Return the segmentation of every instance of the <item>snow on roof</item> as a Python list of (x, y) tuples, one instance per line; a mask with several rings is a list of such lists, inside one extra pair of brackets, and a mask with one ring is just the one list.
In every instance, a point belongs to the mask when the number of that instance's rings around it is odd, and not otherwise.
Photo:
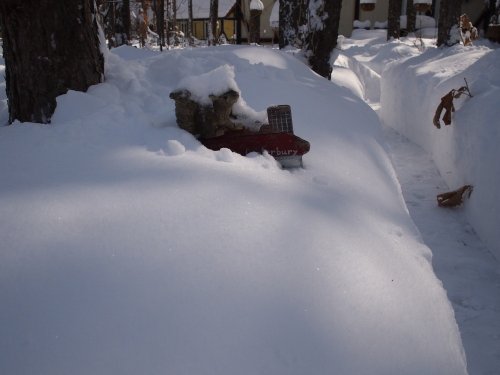
[[(210, 12), (210, 0), (192, 0), (193, 6), (193, 19), (208, 19)], [(230, 11), (236, 2), (235, 0), (218, 0), (218, 17), (221, 18), (225, 17)], [(177, 15), (177, 19), (188, 19), (188, 0), (182, 0), (177, 2), (178, 6)]]

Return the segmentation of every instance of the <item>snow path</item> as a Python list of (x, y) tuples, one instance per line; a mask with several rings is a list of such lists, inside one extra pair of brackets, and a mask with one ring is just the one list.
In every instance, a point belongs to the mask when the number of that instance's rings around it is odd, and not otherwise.
[(442, 282), (454, 309), (457, 322), (460, 330), (468, 364), (469, 375), (498, 375), (500, 370), (500, 264), (481, 241), (468, 223), (461, 209), (444, 209), (437, 206), (436, 195), (449, 190), (429, 155), (421, 148), (391, 129), (386, 128), (386, 138), (392, 160), (401, 185), (404, 198), (410, 214), (421, 234), (426, 245), (433, 251), (433, 265), (436, 275)]

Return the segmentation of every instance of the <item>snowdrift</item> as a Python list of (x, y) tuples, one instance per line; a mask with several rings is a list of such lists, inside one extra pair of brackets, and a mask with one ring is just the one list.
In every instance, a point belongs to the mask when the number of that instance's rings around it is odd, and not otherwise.
[[(474, 192), (464, 208), (473, 227), (495, 255), (500, 260), (500, 233), (498, 229), (498, 214), (500, 210), (500, 201), (495, 198), (500, 181), (500, 149), (498, 145), (500, 141), (500, 131), (498, 125), (500, 110), (498, 103), (500, 84), (500, 50), (492, 48), (491, 44), (484, 41), (484, 45), (469, 47), (457, 46), (442, 49), (430, 48), (423, 53), (391, 64), (383, 72), (381, 80), (382, 93), (380, 114), (383, 121), (425, 149), (433, 158), (443, 177), (451, 190), (467, 184), (474, 185)], [(440, 130), (433, 126), (432, 119), (441, 98), (451, 90), (465, 85), (464, 77), (467, 81), (473, 97), (462, 96), (454, 101), (456, 111), (452, 115), (452, 124), (448, 126), (442, 125)], [(404, 107), (405, 111), (397, 110)]]
[[(466, 374), (465, 358), (453, 312), (440, 282), (435, 277), (430, 262), (431, 255), (408, 216), (391, 163), (383, 147), (380, 123), (375, 113), (350, 91), (322, 79), (288, 54), (257, 47), (224, 46), (153, 54), (122, 47), (107, 56), (105, 82), (83, 93), (71, 92), (58, 98), (58, 107), (51, 126), (17, 123), (0, 129), (0, 301), (0, 373), (11, 374), (284, 374)], [(167, 95), (186, 77), (202, 75), (225, 65), (234, 67), (234, 79), (247, 106), (258, 114), (272, 104), (291, 104), (296, 134), (311, 142), (311, 150), (304, 159), (305, 169), (282, 171), (268, 154), (240, 156), (225, 149), (213, 153), (175, 125), (174, 104)]]

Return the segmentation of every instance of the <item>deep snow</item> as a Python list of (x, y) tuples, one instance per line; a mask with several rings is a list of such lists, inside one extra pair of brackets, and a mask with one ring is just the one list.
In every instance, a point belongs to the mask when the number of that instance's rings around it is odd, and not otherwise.
[[(81, 93), (72, 92), (60, 97), (52, 125), (20, 124), (0, 128), (0, 232), (2, 247), (0, 266), (0, 373), (41, 374), (273, 373), (292, 374), (466, 374), (465, 357), (452, 306), (431, 265), (431, 253), (408, 213), (376, 113), (349, 89), (324, 81), (287, 53), (256, 47), (221, 46), (156, 54), (131, 48), (118, 48), (107, 56), (106, 82)], [(291, 104), (296, 134), (312, 142), (311, 152), (304, 157), (304, 170), (283, 171), (269, 155), (242, 157), (225, 150), (210, 152), (190, 135), (176, 127), (170, 92), (191, 77), (202, 77), (226, 65), (234, 68), (234, 81), (241, 92), (244, 106), (261, 114), (269, 104)]]
[[(499, 64), (492, 63), (489, 69), (484, 70), (485, 62), (477, 59), (478, 50), (486, 55), (499, 47), (484, 41), (475, 42), (480, 45), (473, 48), (462, 48), (457, 46), (452, 49), (436, 50), (432, 40), (423, 40), (412, 37), (386, 44), (384, 31), (356, 31), (351, 39), (345, 41), (336, 61), (334, 80), (367, 100), (374, 109), (380, 109), (380, 80), (383, 84), (385, 101), (380, 113), (387, 118), (386, 139), (409, 212), (419, 229), (424, 241), (432, 249), (434, 270), (442, 282), (454, 307), (467, 357), (469, 374), (497, 374), (500, 367), (500, 267), (492, 248), (487, 248), (467, 219), (470, 206), (476, 205), (478, 201), (467, 201), (463, 207), (451, 210), (438, 208), (436, 204), (436, 194), (450, 190), (443, 176), (470, 173), (464, 167), (465, 163), (454, 165), (452, 171), (446, 170), (439, 172), (433, 160), (432, 149), (430, 154), (413, 142), (419, 143), (428, 149), (429, 139), (439, 151), (434, 158), (447, 160), (457, 146), (453, 139), (445, 141), (446, 133), (439, 138), (425, 137), (432, 129), (432, 116), (440, 96), (421, 96), (419, 80), (415, 78), (415, 71), (429, 71), (429, 67), (436, 66), (435, 55), (447, 55), (447, 62), (440, 64), (440, 76), (434, 83), (429, 78), (427, 84), (439, 86), (440, 80), (459, 81), (457, 75), (461, 76), (460, 66), (469, 72), (468, 80), (476, 83), (487, 74), (495, 74)], [(498, 108), (490, 102), (497, 87), (492, 78), (493, 85), (476, 85), (484, 91), (481, 96), (485, 104), (479, 112), (475, 106), (466, 106), (452, 118), (454, 127), (458, 116), (466, 116), (472, 128), (467, 134), (473, 136), (462, 141), (462, 158), (478, 162), (477, 155), (469, 150), (483, 149), (483, 155), (491, 165), (491, 160), (498, 160), (498, 152), (493, 145), (499, 141), (498, 132), (493, 131), (490, 138), (478, 137), (476, 133), (483, 133), (494, 125), (495, 121), (485, 122), (498, 117)], [(498, 184), (498, 172), (481, 168), (479, 182), (486, 185), (487, 190), (493, 190)], [(498, 211), (492, 215), (487, 210), (482, 220), (474, 222), (476, 226), (490, 225), (489, 219), (498, 224)], [(400, 98), (393, 92), (391, 83), (400, 88)], [(350, 68), (351, 80), (346, 80), (345, 67)], [(403, 99), (416, 97), (420, 100), (412, 100), (410, 107)], [(460, 107), (464, 101), (459, 99), (455, 104)], [(396, 129), (414, 142), (398, 133), (391, 129)], [(394, 103), (388, 102), (387, 97), (394, 98)], [(422, 108), (430, 108), (426, 115)], [(479, 202), (484, 201), (484, 197), (480, 197)]]
[[(500, 150), (497, 146), (500, 139), (500, 131), (497, 124), (500, 113), (498, 105), (500, 66), (500, 50), (495, 44), (482, 40), (472, 47), (456, 46), (449, 48), (435, 48), (431, 39), (410, 38), (386, 44), (384, 30), (374, 31), (356, 30), (352, 39), (344, 43), (336, 69), (347, 68), (358, 76), (357, 84), (351, 85), (351, 91), (380, 107), (380, 118), (384, 124), (391, 127), (424, 149), (431, 155), (451, 191), (467, 183), (475, 187), (469, 203), (463, 207), (472, 225), (494, 254), (500, 260), (500, 234), (498, 230), (498, 217), (500, 210), (500, 201), (494, 198), (496, 189), (500, 184)], [(446, 127), (441, 120), (441, 130), (433, 126), (432, 119), (441, 98), (451, 90), (465, 85), (467, 80), (473, 98), (465, 96), (454, 100), (455, 110), (452, 125)]]

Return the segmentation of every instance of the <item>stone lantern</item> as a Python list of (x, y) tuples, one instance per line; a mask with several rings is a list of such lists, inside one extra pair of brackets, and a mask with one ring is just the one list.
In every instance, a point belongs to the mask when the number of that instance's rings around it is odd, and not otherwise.
[(261, 0), (250, 0), (250, 11), (249, 34), (249, 40), (250, 44), (260, 44), (260, 19), (264, 6)]

